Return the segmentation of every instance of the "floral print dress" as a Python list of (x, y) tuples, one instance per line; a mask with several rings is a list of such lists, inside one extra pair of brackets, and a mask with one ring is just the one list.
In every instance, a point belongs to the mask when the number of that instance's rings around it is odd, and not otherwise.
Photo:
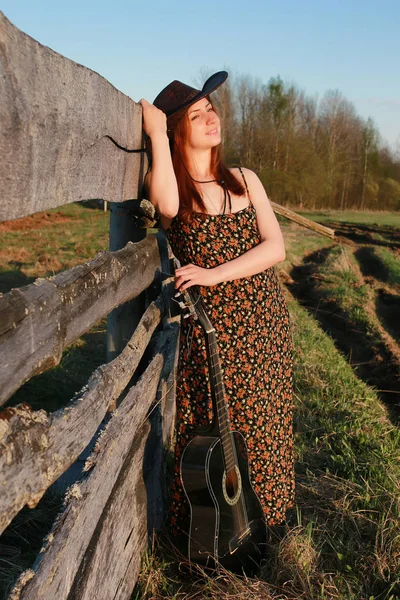
[[(292, 416), (292, 343), (288, 310), (274, 268), (269, 268), (261, 273), (208, 287), (199, 287), (210, 320), (216, 331), (222, 371), (232, 429), (241, 432), (247, 443), (251, 483), (263, 507), (268, 525), (279, 524), (285, 519), (286, 509), (293, 505), (294, 493)], [(172, 486), (170, 522), (172, 533), (188, 532), (189, 508), (180, 477), (180, 459), (185, 446), (196, 434), (196, 428), (212, 422), (212, 404), (208, 373), (204, 333), (200, 323), (191, 317), (182, 320), (180, 336), (180, 354), (178, 363), (176, 401), (176, 438), (174, 477)], [(189, 263), (210, 268), (234, 259), (260, 243), (255, 210), (249, 198), (249, 205), (238, 212), (212, 215), (196, 213), (187, 225), (176, 216), (166, 233), (173, 251), (183, 267)]]

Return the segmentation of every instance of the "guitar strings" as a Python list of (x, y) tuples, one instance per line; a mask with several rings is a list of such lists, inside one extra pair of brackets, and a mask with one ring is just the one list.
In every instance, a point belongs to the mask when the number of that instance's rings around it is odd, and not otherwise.
[[(175, 277), (175, 274), (162, 271), (163, 270), (158, 270), (160, 274), (165, 276), (169, 278)], [(197, 305), (197, 303), (201, 301), (201, 295), (200, 295), (194, 300), (193, 304), (196, 305)], [(179, 304), (179, 303), (180, 302), (173, 297), (171, 299)]]
[[(167, 396), (171, 390), (174, 386), (174, 385), (178, 386), (178, 382), (182, 379), (183, 375), (178, 376), (180, 377), (175, 378), (171, 386), (167, 387), (166, 391), (161, 396), (154, 404), (151, 409), (146, 415), (141, 425), (145, 424), (144, 423), (158, 406)], [(186, 338), (186, 346), (188, 350), (188, 358), (190, 357), (191, 351), (194, 332), (194, 325), (190, 324)], [(188, 339), (190, 335), (190, 340)]]

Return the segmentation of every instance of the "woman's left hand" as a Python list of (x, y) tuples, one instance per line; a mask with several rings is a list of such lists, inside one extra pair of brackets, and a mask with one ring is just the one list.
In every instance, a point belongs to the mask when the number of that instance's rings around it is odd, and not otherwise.
[(194, 285), (207, 286), (212, 286), (217, 284), (218, 282), (214, 268), (204, 268), (191, 264), (186, 265), (186, 266), (176, 269), (175, 274), (175, 287), (179, 292), (183, 292), (186, 289)]

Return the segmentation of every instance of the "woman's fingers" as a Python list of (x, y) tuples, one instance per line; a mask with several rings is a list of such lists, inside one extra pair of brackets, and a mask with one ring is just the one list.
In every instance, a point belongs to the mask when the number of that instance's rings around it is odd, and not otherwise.
[(214, 269), (209, 269), (190, 264), (176, 270), (175, 275), (175, 288), (182, 291), (194, 285), (207, 286), (212, 286), (217, 284), (218, 282)]
[(182, 267), (177, 268), (175, 271), (176, 274), (179, 274), (188, 270), (189, 269), (199, 269), (202, 267), (199, 267), (191, 263), (188, 263), (188, 264)]
[(183, 275), (175, 279), (175, 288), (180, 289), (181, 285), (186, 282), (191, 280), (190, 276), (186, 275), (186, 276)]
[(195, 273), (196, 267), (190, 264), (175, 270), (175, 286), (176, 288), (180, 288), (181, 284), (191, 279)]
[(143, 127), (147, 135), (151, 138), (155, 134), (160, 133), (158, 132), (166, 133), (167, 123), (166, 114), (155, 106), (143, 98), (138, 102), (142, 105), (143, 123)]

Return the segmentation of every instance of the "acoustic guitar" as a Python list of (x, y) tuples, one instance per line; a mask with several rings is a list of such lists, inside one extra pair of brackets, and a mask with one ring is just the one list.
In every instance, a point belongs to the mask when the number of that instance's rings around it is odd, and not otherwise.
[(215, 569), (221, 565), (228, 570), (249, 575), (257, 572), (266, 549), (267, 533), (263, 510), (250, 481), (247, 448), (245, 440), (240, 432), (232, 431), (229, 416), (217, 344), (216, 332), (209, 319), (199, 291), (194, 286), (182, 293), (185, 301), (179, 300), (180, 306), (188, 311), (185, 317), (192, 316), (198, 319), (204, 330), (207, 350), (207, 358), (213, 406), (213, 421), (210, 429), (206, 431), (197, 431), (195, 436), (185, 448), (181, 460), (181, 481), (190, 506), (190, 527), (188, 539), (188, 557), (190, 562)]

